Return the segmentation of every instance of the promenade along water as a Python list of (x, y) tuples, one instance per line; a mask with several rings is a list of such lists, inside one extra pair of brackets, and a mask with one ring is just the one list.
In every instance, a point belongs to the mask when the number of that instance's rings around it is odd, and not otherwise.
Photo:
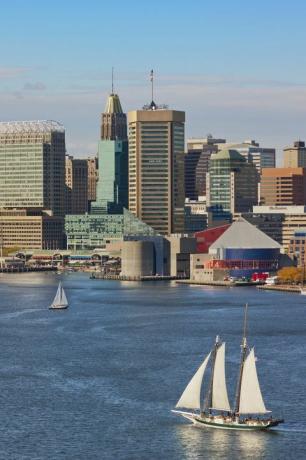
[[(0, 274), (0, 383), (1, 399), (0, 458), (7, 459), (194, 459), (198, 458), (221, 459), (251, 458), (256, 459), (301, 459), (306, 457), (306, 299), (298, 294), (260, 291), (253, 288), (216, 288), (200, 286), (177, 285), (173, 282), (145, 283), (96, 280), (90, 280), (88, 274), (76, 273), (61, 276), (49, 273)], [(226, 341), (229, 390), (235, 386), (240, 349), (243, 305), (249, 301), (249, 345), (255, 344), (260, 380), (267, 408), (285, 419), (285, 424), (274, 433), (246, 433), (194, 428), (176, 417), (170, 412), (201, 360), (211, 347), (217, 333)], [(67, 311), (49, 312), (48, 307), (54, 296), (59, 280), (63, 283), (71, 307)]]

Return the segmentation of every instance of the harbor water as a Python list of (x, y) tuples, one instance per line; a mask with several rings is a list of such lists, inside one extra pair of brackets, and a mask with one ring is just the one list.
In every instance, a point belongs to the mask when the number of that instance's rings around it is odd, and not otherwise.
[[(298, 294), (260, 291), (253, 287), (231, 288), (179, 285), (174, 282), (126, 282), (106, 280), (90, 280), (88, 274), (78, 273), (59, 275), (52, 273), (26, 273), (22, 274), (0, 274), (0, 394), (1, 400), (0, 459), (75, 459), (262, 459), (306, 459), (306, 298)], [(229, 396), (233, 402), (239, 365), (244, 303), (249, 302), (248, 344), (255, 347), (259, 378), (266, 406), (275, 416), (285, 418), (285, 423), (271, 432), (239, 432), (194, 427), (171, 412), (189, 380), (213, 344), (217, 333), (226, 343), (226, 367)], [(48, 310), (61, 279), (70, 304), (69, 310), (59, 311)]]

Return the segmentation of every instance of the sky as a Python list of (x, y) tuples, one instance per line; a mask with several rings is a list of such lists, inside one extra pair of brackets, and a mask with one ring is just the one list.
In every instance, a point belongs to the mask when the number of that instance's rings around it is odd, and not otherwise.
[(115, 91), (119, 94), (124, 111), (139, 109), (151, 99), (149, 72), (153, 68), (155, 75), (155, 102), (167, 104), (172, 108), (186, 111), (186, 138), (205, 136), (209, 133), (236, 142), (254, 138), (264, 147), (277, 147), (280, 165), (282, 148), (298, 139), (306, 140), (306, 2), (302, 0), (214, 0), (153, 0), (149, 1), (128, 0), (1, 0), (0, 51), (0, 121), (46, 119), (58, 120), (66, 127), (67, 152), (77, 158), (96, 154), (99, 135), (100, 114), (104, 110), (106, 99), (111, 90), (111, 67), (115, 69)]

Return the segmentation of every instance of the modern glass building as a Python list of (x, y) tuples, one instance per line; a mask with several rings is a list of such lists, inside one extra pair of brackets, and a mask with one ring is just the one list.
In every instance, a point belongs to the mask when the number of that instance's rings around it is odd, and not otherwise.
[(253, 206), (258, 202), (258, 189), (259, 175), (255, 165), (247, 162), (245, 158), (235, 150), (231, 149), (227, 149), (211, 155), (209, 170), (207, 177), (207, 209), (212, 212), (213, 220), (218, 221), (230, 221), (234, 212), (246, 212), (251, 211)]
[(131, 235), (137, 235), (152, 236), (157, 234), (153, 229), (138, 219), (132, 214), (128, 210), (124, 209), (122, 214), (96, 214), (74, 215), (66, 216), (65, 223), (65, 230), (67, 237), (67, 249), (85, 249), (104, 248), (106, 243), (117, 240), (122, 240), (124, 236)]
[(133, 111), (128, 113), (129, 133), (129, 209), (137, 217), (155, 229), (158, 233), (163, 234), (179, 233), (184, 231), (184, 131), (185, 113), (158, 107), (153, 101), (151, 105), (142, 110)]
[(63, 216), (65, 212), (65, 131), (63, 126), (54, 121), (21, 121), (17, 122), (0, 122), (0, 207), (21, 209), (34, 208), (49, 209), (54, 215)]

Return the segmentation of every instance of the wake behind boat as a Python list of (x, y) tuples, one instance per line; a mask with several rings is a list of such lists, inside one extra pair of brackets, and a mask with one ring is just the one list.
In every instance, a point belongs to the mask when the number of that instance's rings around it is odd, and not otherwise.
[[(187, 386), (181, 397), (176, 405), (176, 408), (192, 409), (192, 412), (179, 410), (171, 410), (176, 414), (180, 415), (189, 420), (198, 426), (206, 426), (216, 428), (246, 430), (265, 430), (284, 422), (282, 419), (274, 419), (270, 416), (269, 418), (262, 417), (270, 412), (266, 408), (263, 400), (257, 374), (254, 348), (248, 349), (246, 337), (247, 311), (247, 304), (245, 308), (244, 330), (241, 348), (241, 360), (237, 385), (234, 409), (231, 409), (228, 397), (225, 373), (225, 343), (220, 341), (218, 335), (212, 351), (207, 356)], [(211, 374), (207, 393), (203, 405), (201, 403), (201, 390), (202, 384), (209, 361), (211, 365)]]
[(67, 309), (69, 305), (68, 306), (68, 301), (63, 287), (62, 286), (61, 282), (59, 282), (57, 292), (53, 301), (53, 302), (49, 308), (50, 309), (56, 310), (61, 309)]

